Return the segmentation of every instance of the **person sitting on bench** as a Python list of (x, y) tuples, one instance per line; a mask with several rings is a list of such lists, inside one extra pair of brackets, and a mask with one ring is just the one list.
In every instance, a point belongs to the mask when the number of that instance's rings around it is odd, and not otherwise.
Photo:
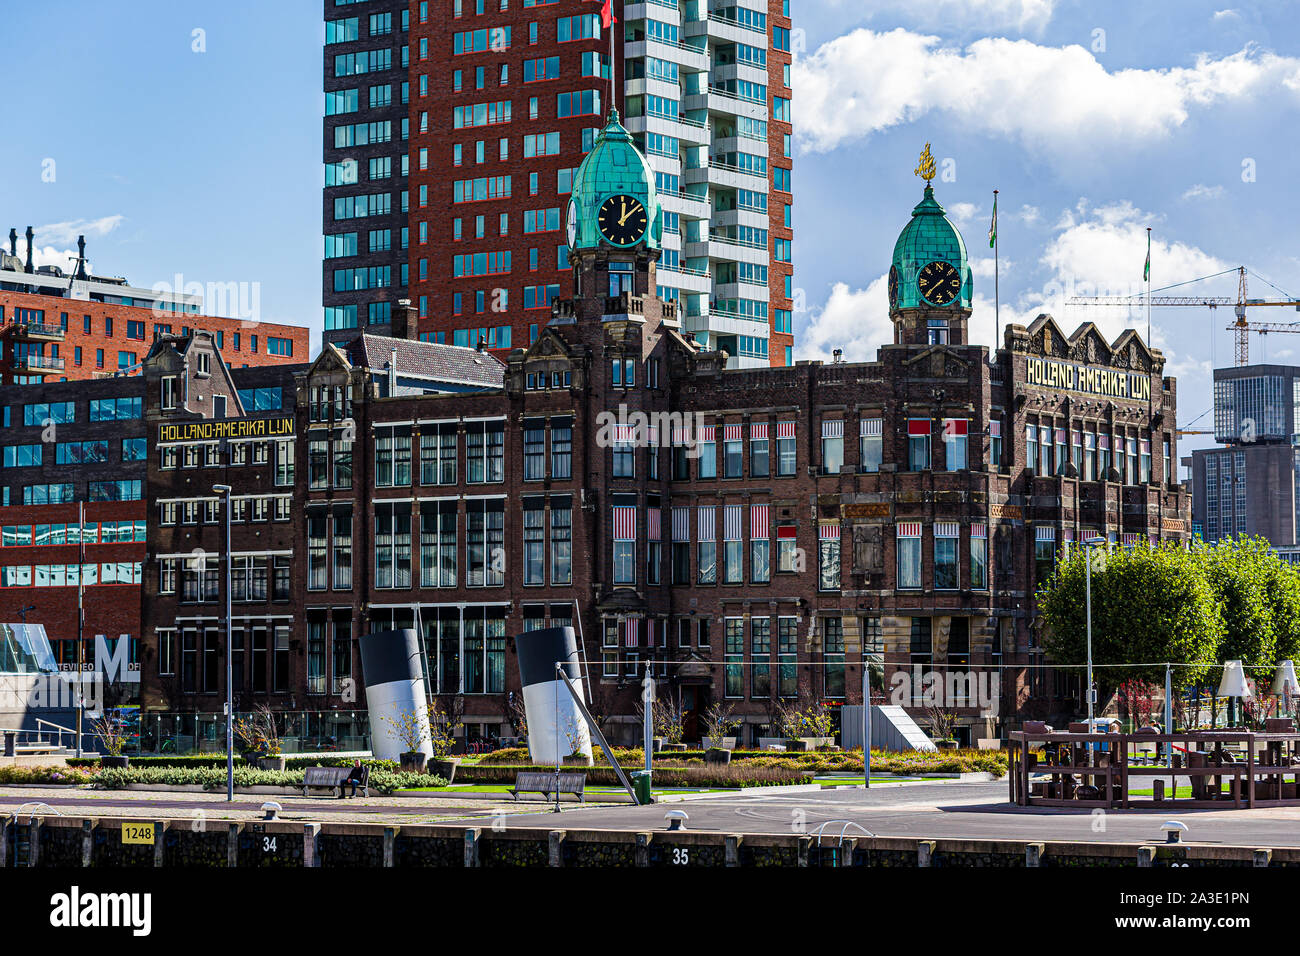
[(363, 767), (361, 760), (356, 759), (353, 767), (348, 775), (339, 786), (339, 797), (341, 800), (344, 796), (344, 785), (351, 782), (351, 796), (356, 797), (358, 786), (365, 783), (367, 776), (367, 768)]

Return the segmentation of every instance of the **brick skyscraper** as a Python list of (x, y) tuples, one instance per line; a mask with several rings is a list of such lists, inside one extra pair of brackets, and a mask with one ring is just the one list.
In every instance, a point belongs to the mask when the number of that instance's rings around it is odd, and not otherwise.
[[(387, 335), (396, 301), (409, 298), (418, 311), (420, 336), (431, 341), (505, 349), (530, 345), (544, 325), (567, 272), (565, 225), (573, 172), (590, 149), (610, 102), (610, 34), (592, 0), (440, 0), (412, 2), (326, 0), (324, 266), (325, 339), (344, 341), (356, 328)], [(788, 0), (754, 0), (685, 7), (657, 1), (614, 4), (614, 102), (651, 164), (666, 217), (658, 293), (679, 303), (684, 331), (704, 347), (727, 350), (732, 368), (792, 363), (790, 32)]]

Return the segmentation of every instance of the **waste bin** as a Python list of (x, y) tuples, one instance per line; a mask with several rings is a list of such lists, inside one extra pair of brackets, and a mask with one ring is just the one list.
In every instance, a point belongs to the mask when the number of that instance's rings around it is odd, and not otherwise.
[(638, 805), (647, 805), (652, 802), (651, 793), (651, 773), (646, 771), (632, 771), (629, 776), (636, 799)]

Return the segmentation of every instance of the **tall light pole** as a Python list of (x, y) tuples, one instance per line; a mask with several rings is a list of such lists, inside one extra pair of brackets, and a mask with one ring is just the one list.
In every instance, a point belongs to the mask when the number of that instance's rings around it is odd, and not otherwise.
[(233, 802), (234, 789), (233, 776), (233, 695), (232, 606), (231, 583), (232, 579), (231, 562), (231, 498), (232, 486), (224, 484), (217, 484), (212, 487), (214, 492), (225, 498), (225, 624), (226, 646), (226, 701), (225, 705), (227, 757), (227, 801)]
[(1106, 539), (1097, 535), (1084, 538), (1085, 557), (1086, 601), (1086, 647), (1087, 663), (1086, 686), (1087, 709), (1089, 734), (1094, 731), (1094, 716), (1095, 696), (1093, 679), (1091, 592), (1091, 548), (1095, 545), (1105, 543)]

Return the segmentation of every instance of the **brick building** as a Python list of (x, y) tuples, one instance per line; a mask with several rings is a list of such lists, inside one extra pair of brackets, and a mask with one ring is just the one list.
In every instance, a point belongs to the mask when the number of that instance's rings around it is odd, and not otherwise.
[(594, 143), (603, 115), (615, 104), (650, 164), (665, 216), (656, 294), (679, 303), (684, 331), (707, 349), (726, 349), (732, 368), (790, 364), (792, 347), (791, 24), (787, 0), (766, 0), (688, 5), (614, 2), (612, 32), (591, 0), (428, 0), (370, 0), (362, 5), (326, 0), (323, 289), (326, 339), (345, 341), (358, 329), (389, 335), (396, 301), (408, 298), (417, 308), (420, 335), (438, 342), (507, 350), (535, 342), (567, 280), (565, 231), (574, 172)]
[(17, 231), (10, 229), (10, 253), (0, 252), (0, 384), (24, 384), (91, 379), (137, 369), (155, 335), (189, 332), (193, 327), (211, 331), (232, 367), (253, 367), (307, 359), (309, 351), (309, 328), (204, 314), (202, 296), (184, 292), (164, 292), (133, 287), (125, 279), (96, 276), (86, 271), (84, 237), (79, 237), (79, 258), (70, 273), (53, 266), (35, 267), (32, 260), (34, 233), (28, 226), (26, 259), (18, 258)]
[[(968, 341), (972, 281), (963, 243), (928, 186), (895, 248), (890, 292), (897, 337), (872, 361), (739, 370), (686, 334), (677, 304), (657, 297), (660, 211), (648, 163), (613, 119), (575, 177), (570, 296), (557, 300), (536, 342), (500, 363), (488, 352), (417, 341), (418, 317), (408, 303), (394, 313), (394, 337), (362, 336), (327, 346), (313, 365), (273, 371), (283, 401), (275, 413), (247, 413), (218, 375), (197, 391), (226, 395), (225, 418), (200, 405), (163, 409), (181, 352), (203, 346), (169, 338), (146, 363), (150, 517), (143, 666), (147, 707), (216, 712), (224, 691), (219, 497), (211, 486), (229, 484), (236, 502), (234, 619), (244, 702), (344, 713), (356, 707), (356, 636), (374, 629), (417, 627), (432, 688), (460, 713), (471, 735), (506, 733), (509, 696), (519, 690), (512, 635), (549, 624), (573, 624), (581, 635), (596, 704), (614, 737), (633, 738), (636, 685), (648, 661), (683, 710), (690, 739), (710, 702), (734, 702), (749, 741), (767, 732), (782, 701), (859, 701), (863, 662), (882, 662), (887, 673), (990, 669), (1003, 675), (1002, 719), (1031, 707), (1068, 710), (1078, 688), (1045, 686), (1033, 592), (1062, 549), (1096, 531), (1117, 543), (1188, 539), (1188, 495), (1172, 476), (1176, 390), (1160, 356), (1130, 331), (1109, 343), (1089, 324), (1066, 336), (1049, 315), (1008, 330), (998, 351)], [(962, 735), (981, 736), (993, 728), (968, 707)]]

